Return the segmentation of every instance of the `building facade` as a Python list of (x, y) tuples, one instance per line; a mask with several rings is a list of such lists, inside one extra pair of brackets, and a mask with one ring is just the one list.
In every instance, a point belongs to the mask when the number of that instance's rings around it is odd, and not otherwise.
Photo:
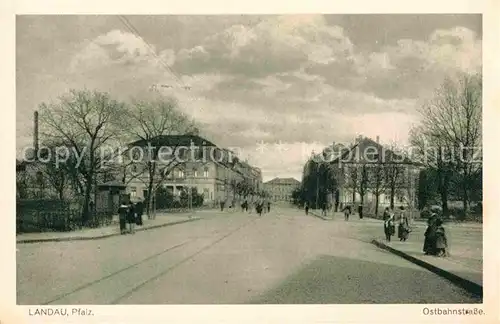
[[(153, 147), (170, 148), (166, 151), (173, 152), (172, 156), (165, 158), (158, 162), (154, 183), (158, 183), (177, 197), (184, 191), (196, 188), (197, 193), (202, 194), (206, 205), (214, 205), (222, 201), (230, 202), (237, 198), (236, 189), (236, 183), (243, 181), (249, 181), (256, 189), (262, 187), (262, 177), (260, 169), (250, 165), (245, 161), (241, 161), (234, 152), (217, 146), (211, 142), (199, 136), (189, 135), (172, 135), (150, 140)], [(149, 186), (149, 170), (144, 168), (145, 163), (139, 160), (139, 163), (130, 163), (125, 180), (127, 193), (134, 197), (146, 199)], [(138, 141), (128, 146), (147, 148), (147, 143), (143, 141)]]
[(294, 190), (300, 186), (300, 181), (293, 178), (276, 178), (264, 183), (264, 191), (266, 191), (272, 201), (281, 201), (292, 202), (292, 194)]
[(383, 146), (377, 141), (364, 137), (358, 137), (353, 145), (341, 151), (333, 160), (329, 162), (338, 184), (338, 191), (335, 196), (340, 206), (351, 205), (358, 206), (362, 204), (364, 209), (368, 212), (374, 212), (378, 195), (378, 212), (391, 205), (391, 199), (396, 207), (414, 208), (417, 204), (417, 187), (420, 168), (406, 157)]

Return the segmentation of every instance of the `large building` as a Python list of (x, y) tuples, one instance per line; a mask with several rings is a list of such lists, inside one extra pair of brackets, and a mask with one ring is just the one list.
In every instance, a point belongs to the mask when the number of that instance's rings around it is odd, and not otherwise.
[[(417, 181), (419, 173), (419, 166), (403, 155), (381, 145), (378, 140), (373, 140), (359, 135), (354, 142), (348, 146), (334, 144), (326, 149), (319, 155), (313, 155), (313, 159), (328, 163), (337, 184), (337, 191), (329, 194), (327, 199), (332, 205), (336, 205), (341, 208), (346, 205), (350, 205), (356, 207), (362, 204), (365, 212), (370, 213), (375, 212), (375, 207), (378, 195), (378, 213), (393, 203), (394, 207), (402, 206), (411, 208), (416, 206)], [(306, 164), (304, 168), (304, 177), (315, 170), (310, 167), (312, 158)]]
[[(148, 143), (153, 147), (165, 148), (168, 153), (158, 157), (157, 169), (155, 182), (170, 191), (174, 196), (178, 196), (189, 188), (196, 188), (197, 192), (203, 195), (205, 204), (215, 204), (221, 201), (231, 201), (236, 198), (236, 184), (246, 180), (257, 192), (262, 186), (262, 177), (261, 170), (239, 159), (234, 152), (217, 146), (213, 143), (197, 135), (169, 135), (155, 138), (148, 141), (139, 141), (129, 144), (129, 152), (143, 150), (147, 151)], [(147, 195), (149, 184), (149, 171), (142, 160), (137, 163), (130, 163), (125, 181), (129, 195), (144, 199)]]
[(287, 201), (292, 202), (292, 194), (294, 190), (300, 186), (300, 181), (293, 178), (276, 178), (264, 183), (264, 190), (269, 194), (271, 201)]

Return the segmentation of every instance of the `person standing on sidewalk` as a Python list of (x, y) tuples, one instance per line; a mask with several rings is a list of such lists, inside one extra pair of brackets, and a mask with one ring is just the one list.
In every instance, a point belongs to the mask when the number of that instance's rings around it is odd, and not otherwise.
[(134, 205), (131, 201), (128, 207), (127, 220), (127, 221), (129, 224), (129, 232), (132, 234), (136, 233), (135, 232), (134, 226), (136, 222), (136, 215)]
[(389, 207), (386, 207), (386, 208), (383, 215), (384, 225), (384, 233), (387, 241), (390, 242), (391, 238), (394, 233), (394, 224), (393, 226), (394, 214), (390, 211)]
[(271, 203), (269, 200), (267, 203), (267, 208), (268, 214), (270, 211), (271, 207)]
[(309, 205), (307, 201), (306, 200), (304, 207), (306, 216), (307, 214), (308, 216), (309, 209)]
[(428, 220), (428, 226), (424, 234), (425, 238), (424, 241), (423, 252), (427, 255), (434, 255), (435, 253), (436, 239), (436, 233), (437, 227), (436, 229), (437, 216), (434, 212)]
[(138, 226), (142, 226), (143, 224), (142, 216), (143, 216), (144, 205), (142, 201), (139, 201), (136, 205), (135, 207), (137, 219), (136, 218), (136, 223)]
[(441, 219), (437, 219), (435, 224), (436, 228), (436, 235), (435, 246), (434, 251), (436, 256), (438, 256), (442, 257), (447, 256), (447, 252), (448, 244), (445, 230), (443, 226), (443, 223)]
[(398, 238), (402, 241), (406, 241), (408, 238), (410, 231), (409, 221), (402, 205), (400, 208), (400, 213), (398, 229)]
[(126, 227), (128, 212), (129, 208), (127, 204), (123, 201), (118, 210), (119, 218), (120, 232), (121, 234), (125, 234), (126, 232)]

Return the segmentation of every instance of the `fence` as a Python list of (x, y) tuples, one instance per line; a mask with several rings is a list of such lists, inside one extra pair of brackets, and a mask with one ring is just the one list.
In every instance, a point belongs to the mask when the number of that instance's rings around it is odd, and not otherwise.
[(70, 231), (85, 227), (98, 227), (110, 224), (112, 221), (112, 216), (104, 212), (96, 213), (91, 213), (89, 219), (85, 221), (82, 217), (81, 212), (81, 206), (80, 202), (74, 201), (46, 200), (18, 200), (16, 206), (16, 233), (40, 232), (51, 231)]

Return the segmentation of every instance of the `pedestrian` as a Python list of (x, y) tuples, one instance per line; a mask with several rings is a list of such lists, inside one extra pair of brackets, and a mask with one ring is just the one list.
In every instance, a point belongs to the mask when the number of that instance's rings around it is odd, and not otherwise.
[(267, 203), (267, 208), (268, 214), (270, 211), (271, 207), (271, 203), (269, 200)]
[(406, 241), (408, 238), (410, 231), (409, 221), (403, 206), (400, 206), (400, 213), (398, 229), (398, 238), (402, 241)]
[(137, 216), (136, 223), (138, 226), (142, 226), (143, 224), (143, 220), (142, 218), (144, 209), (144, 205), (142, 201), (140, 201), (136, 204), (135, 208), (136, 216)]
[(262, 216), (263, 206), (263, 202), (259, 201), (258, 200), (256, 207), (256, 211), (259, 216)]
[(247, 206), (247, 202), (245, 199), (244, 201), (241, 205), (242, 211), (243, 212), (246, 210)]
[(127, 220), (128, 212), (129, 207), (125, 201), (122, 201), (121, 205), (119, 207), (118, 211), (119, 217), (120, 233), (122, 234), (126, 234), (126, 224)]
[(437, 219), (435, 223), (436, 231), (435, 235), (436, 235), (434, 251), (434, 255), (442, 257), (447, 256), (447, 252), (448, 244), (445, 230), (443, 226), (443, 223), (441, 219)]
[(383, 215), (384, 225), (384, 233), (387, 241), (390, 242), (391, 238), (394, 233), (394, 227), (393, 223), (394, 215), (390, 210), (388, 206), (386, 208)]
[(136, 222), (136, 216), (134, 204), (131, 201), (128, 207), (127, 220), (127, 221), (129, 224), (129, 232), (132, 234), (136, 233), (135, 232), (134, 226)]
[(309, 211), (309, 206), (308, 202), (305, 202), (305, 207), (304, 205), (305, 213), (307, 216)]
[(358, 209), (359, 219), (363, 219), (363, 205), (360, 204), (358, 207)]
[(428, 223), (427, 229), (426, 230), (424, 234), (425, 239), (424, 240), (423, 252), (427, 255), (435, 255), (436, 237), (437, 228), (436, 226), (437, 220), (437, 216), (434, 212), (429, 218), (427, 223)]
[(344, 212), (345, 221), (348, 221), (349, 219), (349, 217), (351, 213), (352, 212), (351, 207), (350, 205), (346, 205), (343, 209), (342, 211)]
[(221, 201), (220, 204), (221, 211), (224, 211), (224, 207), (225, 203), (224, 201)]
[(327, 204), (328, 203), (324, 202), (322, 204), (322, 216), (325, 216), (326, 217)]

